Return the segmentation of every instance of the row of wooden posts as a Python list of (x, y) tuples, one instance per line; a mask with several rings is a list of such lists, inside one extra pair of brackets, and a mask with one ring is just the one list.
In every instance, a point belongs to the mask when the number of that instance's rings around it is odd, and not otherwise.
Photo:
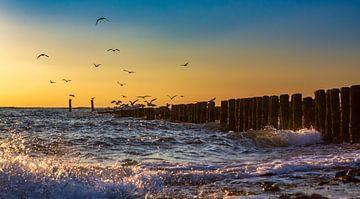
[[(221, 101), (221, 107), (215, 106), (215, 102), (200, 102), (189, 104), (184, 104), (172, 105), (171, 109), (167, 107), (149, 108), (142, 108), (126, 110), (118, 110), (113, 112), (122, 117), (135, 117), (147, 119), (151, 119), (169, 120), (173, 122), (204, 123), (214, 122), (220, 120), (221, 129), (240, 132), (251, 130), (259, 130), (268, 127), (287, 130), (298, 130), (304, 128), (313, 128), (320, 132), (325, 142), (330, 143), (341, 143), (345, 142), (360, 143), (360, 85), (353, 85), (355, 86), (323, 90), (323, 89), (315, 91), (315, 98), (309, 97), (304, 97), (299, 93), (291, 95), (285, 94), (278, 96), (267, 96), (237, 99), (232, 99)], [(94, 101), (91, 99), (91, 108), (94, 112)], [(71, 111), (71, 99), (69, 99), (69, 111)]]

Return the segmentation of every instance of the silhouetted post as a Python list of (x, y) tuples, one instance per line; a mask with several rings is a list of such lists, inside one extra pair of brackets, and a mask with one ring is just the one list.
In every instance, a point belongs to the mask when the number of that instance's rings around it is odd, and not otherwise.
[(72, 99), (69, 99), (69, 112), (72, 112)]
[(236, 131), (236, 127), (235, 114), (235, 99), (230, 99), (229, 101), (228, 99), (229, 109), (228, 108), (229, 127), (228, 125), (229, 129), (228, 130), (232, 131)]
[(350, 142), (353, 143), (359, 143), (360, 141), (360, 85), (355, 85), (350, 87)]
[(207, 121), (207, 102), (200, 102), (200, 109), (201, 107), (200, 111), (201, 109), (200, 113), (200, 117), (201, 123), (206, 123)]
[(277, 96), (272, 96), (270, 97), (269, 114), (269, 125), (277, 129), (279, 128), (278, 124), (279, 112), (279, 97)]
[(252, 124), (252, 128), (253, 130), (257, 130), (257, 102), (256, 97), (253, 97), (251, 100), (251, 107), (252, 115), (251, 113)]
[(208, 105), (208, 122), (215, 122), (215, 102), (209, 102)]
[(332, 141), (332, 129), (331, 108), (331, 90), (327, 90), (326, 93), (326, 113), (325, 128), (325, 132), (324, 141), (327, 143), (331, 143)]
[(175, 114), (174, 105), (171, 105), (170, 114), (170, 120), (171, 122), (175, 122)]
[(227, 127), (228, 117), (228, 101), (221, 101), (221, 107), (220, 120), (220, 124), (222, 128), (226, 128)]
[(291, 98), (292, 104), (292, 126), (294, 130), (298, 130), (302, 128), (302, 94), (296, 93), (298, 94), (293, 94)]
[(262, 117), (261, 122), (262, 120), (262, 125), (261, 125), (263, 128), (269, 125), (269, 109), (270, 97), (268, 96), (263, 96), (262, 99)]
[(331, 103), (331, 117), (332, 123), (331, 121), (332, 127), (332, 143), (340, 143), (340, 101), (339, 96), (340, 90), (338, 89), (332, 89), (330, 93), (331, 95), (330, 101)]
[(94, 101), (95, 100), (91, 99), (91, 111), (94, 112)]
[(244, 121), (245, 105), (245, 99), (240, 99), (240, 103), (239, 101), (240, 105), (239, 108), (240, 108), (238, 116), (238, 130), (239, 132), (243, 132), (245, 131), (244, 126)]
[(326, 111), (326, 97), (325, 90), (322, 89), (320, 90), (315, 91), (315, 129), (320, 132), (323, 138), (325, 138), (325, 129)]
[(304, 127), (306, 128), (310, 128), (314, 126), (315, 115), (314, 100), (310, 97), (305, 97), (303, 100), (303, 107), (304, 123)]
[(341, 142), (350, 142), (349, 136), (349, 132), (350, 114), (350, 104), (349, 106), (350, 100), (349, 98), (350, 90), (348, 87), (342, 87), (340, 93), (341, 91), (341, 117), (340, 122), (341, 120), (340, 129), (340, 138)]
[(246, 131), (249, 130), (249, 125), (250, 121), (249, 123), (250, 102), (250, 98), (245, 98), (244, 101), (243, 116), (243, 126), (244, 130), (242, 131)]
[(240, 99), (236, 99), (235, 102), (235, 121), (236, 131), (239, 132), (239, 128), (240, 116)]
[(289, 120), (290, 116), (289, 107), (289, 95), (285, 94), (281, 95), (280, 96), (280, 129), (289, 129)]
[(258, 130), (262, 129), (262, 97), (256, 97), (256, 130)]
[(215, 109), (215, 120), (220, 120), (221, 110), (221, 106), (216, 106)]

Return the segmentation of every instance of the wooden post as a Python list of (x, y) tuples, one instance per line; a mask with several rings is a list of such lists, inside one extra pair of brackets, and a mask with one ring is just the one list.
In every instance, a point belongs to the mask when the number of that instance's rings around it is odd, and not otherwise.
[(262, 129), (262, 97), (256, 97), (256, 130), (258, 130)]
[(200, 123), (206, 123), (207, 119), (207, 102), (200, 102)]
[(321, 89), (322, 90), (319, 90), (315, 91), (315, 129), (320, 132), (323, 138), (325, 138), (325, 129), (326, 111), (326, 96), (325, 91)]
[(349, 136), (349, 132), (350, 114), (350, 104), (349, 106), (350, 100), (349, 98), (350, 90), (348, 87), (344, 87), (340, 89), (341, 95), (341, 116), (340, 123), (341, 121), (340, 128), (340, 141), (343, 142), (350, 142)]
[(228, 110), (228, 117), (229, 121), (228, 130), (232, 131), (236, 131), (236, 127), (235, 114), (235, 99), (231, 99), (229, 100), (228, 101), (228, 105), (229, 103)]
[(360, 141), (360, 85), (350, 86), (350, 142), (353, 143), (359, 143)]
[(285, 94), (281, 95), (280, 96), (280, 129), (289, 129), (289, 121), (290, 116), (289, 107), (289, 95)]
[(311, 97), (307, 97), (303, 99), (303, 107), (304, 123), (304, 127), (306, 128), (310, 128), (314, 127), (315, 119), (315, 114), (314, 101)]
[(245, 110), (244, 112), (245, 106), (245, 99), (240, 99), (239, 111), (238, 118), (238, 130), (239, 132), (243, 132), (245, 131), (244, 124), (244, 114)]
[(215, 122), (215, 102), (211, 101), (213, 102), (209, 102), (208, 105), (208, 122)]
[(220, 124), (222, 128), (226, 128), (227, 127), (228, 119), (228, 101), (221, 101), (221, 111), (220, 120)]
[(235, 102), (235, 121), (236, 131), (239, 132), (240, 115), (240, 99), (236, 99)]
[(270, 97), (268, 96), (263, 96), (262, 99), (262, 117), (261, 122), (262, 120), (262, 126), (261, 124), (262, 128), (263, 128), (267, 126), (269, 126), (269, 109)]
[(326, 112), (325, 129), (325, 133), (324, 140), (326, 143), (330, 143), (332, 142), (332, 138), (331, 136), (332, 132), (332, 128), (331, 109), (331, 90), (327, 90), (326, 93)]
[(249, 130), (249, 114), (250, 110), (249, 112), (250, 106), (250, 98), (246, 98), (242, 101), (244, 101), (244, 107), (242, 113), (243, 111), (243, 131), (245, 131)]
[(72, 112), (72, 99), (69, 99), (69, 112)]
[(332, 89), (330, 93), (331, 95), (330, 101), (331, 103), (331, 117), (332, 123), (331, 121), (332, 127), (332, 143), (340, 143), (340, 101), (339, 96), (340, 90), (338, 89)]
[(293, 94), (291, 98), (292, 104), (292, 126), (294, 130), (298, 130), (302, 128), (302, 94), (296, 93), (298, 94)]
[(277, 129), (279, 128), (278, 122), (279, 112), (279, 97), (277, 96), (272, 96), (270, 97), (269, 114), (269, 125)]
[(252, 115), (251, 113), (252, 124), (252, 128), (253, 130), (257, 130), (257, 101), (255, 96), (254, 99), (253, 97), (251, 103), (251, 107)]
[(94, 112), (94, 101), (95, 100), (91, 99), (91, 111)]

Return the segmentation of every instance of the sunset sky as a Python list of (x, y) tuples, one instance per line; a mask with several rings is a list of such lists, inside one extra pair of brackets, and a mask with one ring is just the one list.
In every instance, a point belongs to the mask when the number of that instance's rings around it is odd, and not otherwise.
[[(74, 106), (88, 106), (91, 97), (96, 97), (96, 106), (110, 106), (110, 100), (119, 99), (121, 94), (127, 95), (132, 101), (138, 95), (150, 95), (158, 98), (157, 104), (162, 105), (169, 101), (166, 95), (184, 95), (184, 98), (175, 99), (173, 103), (187, 103), (217, 97), (218, 101), (234, 97), (246, 97), (299, 92), (312, 96), (315, 89), (338, 87), (360, 83), (360, 1), (350, 0), (270, 0), (101, 0), (64, 0), (60, 1), (44, 0), (1, 0), (0, 8), (0, 106), (58, 107), (67, 106), (68, 94), (75, 94)], [(95, 25), (96, 19), (103, 16), (111, 21)], [(51, 58), (35, 59), (39, 53), (47, 53)], [(111, 48), (119, 48), (121, 53), (110, 53), (105, 50)], [(130, 75), (122, 71), (124, 69), (133, 70), (137, 72)], [(116, 81), (127, 82), (125, 87), (118, 86)], [(71, 84), (62, 82), (63, 78), (72, 80)], [(178, 66), (190, 61), (188, 68)], [(101, 63), (101, 67), (95, 68), (93, 63)], [(50, 84), (50, 80), (56, 81), (56, 84)]]

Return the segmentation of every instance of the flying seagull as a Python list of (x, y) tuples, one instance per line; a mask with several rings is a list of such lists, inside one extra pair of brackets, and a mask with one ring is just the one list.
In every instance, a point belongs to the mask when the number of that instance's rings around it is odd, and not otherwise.
[(51, 84), (56, 83), (55, 81), (50, 80), (50, 82)]
[(215, 98), (211, 99), (207, 102), (213, 102), (217, 99)]
[(71, 81), (70, 79), (61, 79), (67, 83)]
[(138, 100), (138, 99), (134, 101), (129, 101), (132, 106), (136, 105), (135, 104)]
[(119, 51), (120, 53), (120, 50), (116, 48), (117, 49), (108, 49), (107, 51), (109, 52), (110, 51), (114, 52)]
[(119, 95), (123, 98), (127, 98), (127, 96), (123, 95)]
[(128, 73), (131, 74), (136, 72), (134, 71), (130, 71), (125, 69), (123, 71)]
[(188, 66), (189, 62), (185, 62), (187, 63), (181, 65), (179, 66), (184, 66), (184, 67)]
[(98, 67), (102, 64), (94, 64), (95, 67)]
[(146, 105), (152, 107), (157, 106), (151, 102), (153, 102), (158, 99), (156, 97), (154, 100), (153, 98), (150, 102), (146, 100), (143, 102), (145, 102), (148, 104)]
[(177, 95), (171, 96), (167, 95), (170, 99), (171, 100), (173, 100), (176, 96), (177, 98)]
[(46, 54), (41, 54), (37, 56), (37, 60), (38, 59), (41, 57), (45, 57), (49, 58), (50, 57)]
[(109, 103), (113, 103), (111, 104), (118, 102), (115, 100), (114, 100)]
[(144, 99), (148, 97), (152, 97), (148, 95), (143, 95), (145, 96), (137, 96), (137, 98), (141, 98)]
[(125, 83), (120, 83), (118, 80), (117, 83), (118, 84), (121, 86), (123, 86), (127, 84)]
[(178, 96), (182, 98), (186, 96), (183, 95)]
[(101, 17), (96, 20), (96, 24), (97, 26), (99, 22), (104, 21), (110, 22), (107, 18), (103, 17)]
[(68, 95), (71, 97), (75, 97), (75, 95), (73, 94)]

